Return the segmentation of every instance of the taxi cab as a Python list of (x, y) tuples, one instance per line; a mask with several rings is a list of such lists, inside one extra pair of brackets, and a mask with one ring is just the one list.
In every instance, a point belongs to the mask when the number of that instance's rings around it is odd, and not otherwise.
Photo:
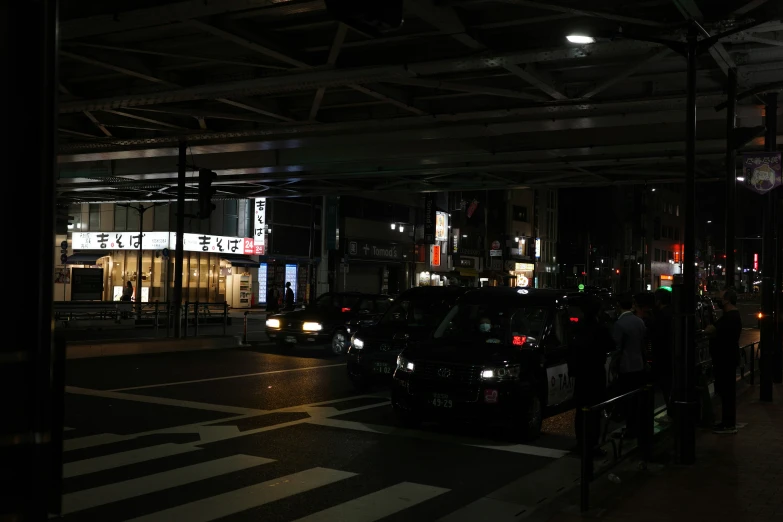
[[(501, 287), (471, 290), (463, 295), (435, 329), (430, 340), (405, 349), (398, 358), (392, 386), (392, 405), (399, 419), (407, 425), (426, 419), (453, 419), (511, 426), (516, 438), (534, 440), (540, 433), (543, 418), (572, 407), (574, 380), (568, 374), (568, 340), (578, 319), (569, 308), (567, 295), (555, 290)], [(610, 365), (612, 354), (607, 352), (607, 369)]]
[(403, 349), (427, 338), (443, 316), (468, 289), (454, 286), (433, 286), (408, 289), (396, 298), (390, 307), (378, 321), (358, 326), (352, 333), (351, 344), (348, 350), (347, 365), (348, 377), (357, 389), (362, 389), (376, 382), (389, 381), (396, 368), (396, 359)]

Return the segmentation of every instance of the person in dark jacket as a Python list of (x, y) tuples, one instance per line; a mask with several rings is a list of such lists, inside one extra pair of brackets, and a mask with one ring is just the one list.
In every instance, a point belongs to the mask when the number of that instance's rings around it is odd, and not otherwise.
[[(630, 392), (646, 384), (646, 361), (644, 355), (644, 348), (646, 340), (646, 328), (643, 321), (633, 313), (633, 296), (629, 294), (624, 294), (618, 297), (618, 308), (619, 316), (613, 328), (613, 338), (620, 353), (618, 357), (618, 379), (615, 392), (617, 396)], [(626, 429), (623, 436), (627, 438), (636, 438), (637, 433), (639, 412), (636, 401), (632, 398), (625, 401), (623, 409), (626, 419)]]
[(650, 328), (649, 336), (652, 344), (652, 368), (653, 378), (662, 391), (667, 407), (667, 415), (661, 419), (664, 423), (672, 420), (670, 416), (672, 412), (671, 403), (671, 397), (673, 381), (674, 318), (671, 303), (672, 295), (670, 291), (659, 288), (655, 293), (655, 306), (656, 310)]
[(729, 288), (721, 292), (720, 299), (723, 315), (714, 325), (709, 325), (704, 331), (710, 338), (710, 349), (715, 379), (715, 389), (722, 401), (722, 421), (714, 427), (713, 432), (719, 434), (732, 434), (737, 433), (736, 422), (736, 369), (738, 365), (739, 353), (739, 339), (742, 329), (741, 317), (737, 306), (737, 295), (735, 289)]
[[(608, 353), (614, 351), (614, 341), (608, 327), (600, 321), (601, 300), (594, 296), (588, 296), (580, 304), (581, 319), (572, 339), (571, 350), (568, 363), (569, 375), (575, 379), (574, 390), (574, 397), (576, 408), (575, 430), (578, 441), (582, 441), (582, 433), (585, 414), (582, 409), (602, 402), (605, 398), (607, 380), (605, 366)], [(593, 448), (597, 446), (600, 429), (600, 412), (593, 412), (589, 427), (589, 446)], [(604, 450), (598, 448), (594, 450), (595, 456), (606, 455)], [(577, 449), (581, 451), (581, 444)]]
[(291, 287), (291, 282), (286, 282), (285, 286), (284, 309), (290, 311), (294, 309), (294, 304), (295, 298), (294, 293)]

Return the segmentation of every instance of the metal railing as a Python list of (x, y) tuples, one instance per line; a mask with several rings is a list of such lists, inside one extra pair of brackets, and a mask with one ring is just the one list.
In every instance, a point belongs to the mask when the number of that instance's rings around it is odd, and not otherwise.
[(749, 366), (749, 385), (755, 385), (756, 361), (759, 356), (759, 348), (758, 350), (759, 341), (756, 341), (744, 346), (740, 348), (740, 363), (739, 365), (740, 379), (745, 379), (745, 370), (748, 364)]
[[(652, 385), (649, 384), (589, 407), (583, 407), (581, 439), (579, 443), (581, 448), (580, 503), (581, 512), (589, 510), (590, 484), (595, 479), (593, 456), (595, 451), (606, 443), (614, 408), (622, 403), (626, 405), (636, 403), (636, 408), (626, 410), (637, 416), (636, 425), (638, 432), (639, 447), (642, 451), (644, 463), (649, 462), (651, 458), (654, 432), (654, 393)], [(601, 473), (605, 472), (613, 468), (629, 454), (623, 454), (622, 437), (619, 441), (611, 440), (613, 460), (612, 465), (602, 468)], [(591, 445), (591, 440), (596, 440), (592, 431), (598, 424), (600, 429), (597, 444)], [(606, 420), (603, 426), (592, 421), (595, 415), (604, 416)], [(605, 410), (609, 410), (609, 415), (604, 415)]]
[[(174, 324), (173, 303), (163, 302), (141, 303), (141, 315), (136, 312), (135, 303), (109, 301), (107, 302), (83, 302), (55, 303), (54, 310), (55, 321), (62, 321), (66, 327), (70, 321), (97, 319), (119, 321), (124, 318), (136, 319), (136, 324), (141, 325), (150, 324), (158, 332), (162, 323), (166, 325), (166, 337), (170, 336), (170, 331)], [(193, 335), (199, 336), (199, 326), (212, 325), (223, 325), (223, 335), (227, 335), (228, 319), (228, 306), (226, 302), (215, 303), (185, 302), (180, 309), (180, 320), (183, 326), (183, 338), (188, 336), (188, 326), (193, 326)]]

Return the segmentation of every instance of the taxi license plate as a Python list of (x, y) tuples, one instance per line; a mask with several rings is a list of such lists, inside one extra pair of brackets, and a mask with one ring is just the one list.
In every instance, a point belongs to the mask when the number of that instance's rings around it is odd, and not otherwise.
[(392, 374), (392, 368), (391, 364), (383, 362), (375, 362), (373, 366), (373, 372), (383, 374)]
[(449, 409), (453, 407), (453, 402), (447, 394), (433, 393), (431, 397), (427, 400), (432, 407), (441, 408)]
[(297, 341), (296, 337), (292, 336), (286, 336), (285, 338), (285, 342), (295, 344)]

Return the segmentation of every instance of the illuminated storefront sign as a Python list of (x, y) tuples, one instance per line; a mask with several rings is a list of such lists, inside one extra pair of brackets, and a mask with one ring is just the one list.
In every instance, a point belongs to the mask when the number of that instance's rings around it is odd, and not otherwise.
[(444, 212), (436, 211), (435, 226), (435, 241), (448, 241), (448, 214)]
[[(72, 249), (77, 250), (139, 250), (140, 246), (144, 250), (161, 250), (166, 248), (172, 251), (176, 248), (176, 232), (154, 232), (144, 232), (140, 241), (139, 232), (90, 232), (72, 233)], [(245, 255), (255, 255), (254, 239), (203, 234), (186, 233), (183, 237), (183, 250), (190, 252), (203, 252)]]
[(540, 238), (536, 238), (535, 241), (535, 258), (540, 258), (541, 256), (541, 242)]
[(431, 248), (431, 266), (435, 267), (439, 267), (441, 264), (441, 249), (439, 245), (432, 245)]
[(514, 263), (514, 270), (511, 271), (511, 275), (516, 276), (516, 287), (527, 287), (531, 286), (531, 280), (534, 276), (534, 265), (531, 263)]
[(266, 198), (255, 198), (254, 221), (254, 253), (257, 255), (265, 255), (266, 223)]

